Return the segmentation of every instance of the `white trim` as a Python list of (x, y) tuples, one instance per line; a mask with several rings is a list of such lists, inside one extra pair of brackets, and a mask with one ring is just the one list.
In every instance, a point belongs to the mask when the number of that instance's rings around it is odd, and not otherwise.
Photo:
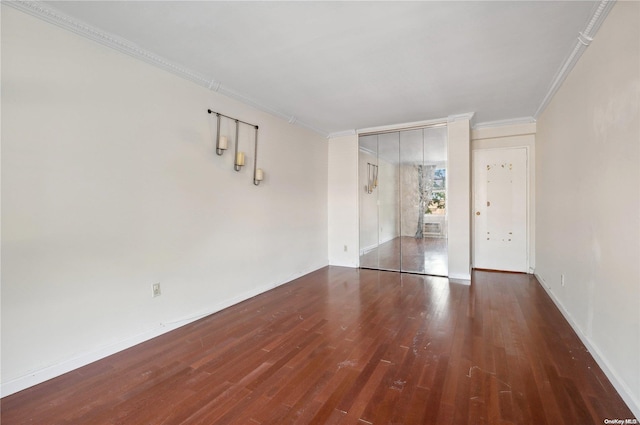
[(357, 135), (357, 131), (354, 129), (350, 129), (352, 130), (347, 130), (336, 132), (331, 133), (326, 137), (329, 138), (335, 138), (349, 136)]
[(552, 82), (550, 87), (533, 116), (536, 120), (547, 106), (581, 56), (593, 39), (597, 31), (615, 3), (615, 0), (601, 0), (594, 10), (584, 30), (579, 32), (572, 51), (563, 63), (557, 72)]
[[(362, 146), (359, 146), (359, 152), (363, 152), (373, 156), (377, 159), (379, 159), (377, 156), (377, 152), (373, 151)], [(386, 160), (385, 162), (387, 162)]]
[(134, 43), (71, 17), (42, 2), (25, 0), (10, 0), (2, 3), (64, 29), (113, 49), (131, 56), (201, 85), (209, 87), (220, 83), (210, 79), (199, 73), (191, 70), (142, 48)]
[(448, 119), (442, 118), (441, 119), (437, 119), (420, 121), (405, 123), (373, 127), (358, 129), (356, 131), (358, 135), (366, 133), (375, 133), (393, 131), (400, 131), (415, 127), (424, 127), (433, 125), (446, 124)]
[[(21, 0), (3, 1), (3, 3), (57, 26), (148, 63), (214, 91), (222, 94), (258, 109), (286, 120), (292, 124), (309, 129), (328, 138), (361, 133), (400, 129), (412, 126), (438, 124), (443, 120), (434, 120), (371, 128), (330, 133), (279, 110), (236, 91), (212, 78), (168, 60), (129, 41), (69, 16), (41, 1)], [(595, 34), (614, 4), (616, 0), (600, 0), (584, 30), (579, 32), (573, 49), (556, 74), (549, 89), (533, 116), (523, 119), (536, 119), (546, 107), (586, 48), (591, 42)], [(473, 128), (521, 123), (520, 118), (482, 123), (474, 124)], [(465, 119), (472, 121), (474, 113), (451, 115), (445, 119), (449, 122)]]
[(376, 244), (372, 244), (364, 248), (360, 248), (359, 250), (360, 256), (361, 256), (367, 253), (373, 249), (378, 247), (383, 244), (391, 241), (401, 236), (394, 236), (382, 240), (380, 241)]
[(290, 123), (307, 129), (327, 137), (329, 133), (280, 110), (256, 100), (222, 84), (221, 82), (173, 62), (163, 57), (145, 49), (121, 37), (116, 36), (63, 13), (43, 2), (26, 0), (10, 0), (3, 3), (16, 9), (55, 25), (59, 27), (145, 62), (185, 79), (189, 80), (212, 91), (217, 92), (260, 110), (283, 119)]
[(343, 267), (355, 269), (359, 268), (357, 263), (350, 262), (346, 261), (341, 261), (337, 260), (339, 261), (334, 261), (329, 263), (329, 266), (338, 267)]
[(529, 135), (535, 135), (537, 128), (537, 124), (534, 122), (531, 123), (517, 124), (498, 127), (491, 127), (476, 129), (471, 130), (471, 138), (473, 142), (488, 139)]
[(480, 129), (496, 127), (524, 124), (535, 123), (536, 119), (532, 116), (523, 117), (492, 121), (483, 122), (473, 125), (473, 129)]
[(466, 285), (471, 285), (471, 274), (461, 274), (457, 275), (449, 275), (448, 278), (451, 283), (454, 283)]
[(470, 122), (472, 121), (475, 115), (475, 112), (470, 112), (468, 113), (464, 113), (460, 114), (450, 115), (447, 118), (447, 122), (450, 123), (458, 121), (468, 120)]
[(571, 327), (585, 346), (596, 362), (603, 371), (621, 397), (635, 416), (636, 418), (640, 418), (640, 401), (634, 398), (633, 393), (609, 364), (606, 359), (597, 347), (588, 336), (584, 334), (572, 316), (568, 311), (563, 304), (555, 295), (548, 284), (538, 273), (533, 273), (540, 284), (560, 311)]
[(0, 397), (4, 397), (51, 379), (122, 351), (198, 320), (282, 285), (327, 266), (328, 262), (319, 265), (313, 266), (292, 275), (284, 280), (254, 288), (237, 296), (219, 303), (204, 311), (188, 317), (160, 323), (155, 327), (144, 332), (95, 350), (88, 351), (70, 359), (33, 371), (28, 374), (4, 383), (0, 387)]

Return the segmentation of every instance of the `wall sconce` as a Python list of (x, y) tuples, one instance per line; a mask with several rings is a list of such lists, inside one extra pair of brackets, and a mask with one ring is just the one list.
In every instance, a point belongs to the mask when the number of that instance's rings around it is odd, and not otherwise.
[[(221, 156), (228, 147), (228, 140), (226, 136), (220, 136), (221, 113), (216, 113), (217, 119), (216, 143), (216, 154)], [(208, 111), (209, 114), (213, 113), (213, 111), (209, 110)]]
[(254, 175), (254, 185), (259, 185), (260, 183), (264, 178), (264, 174), (263, 170), (258, 168), (258, 169), (255, 170)]
[(241, 167), (245, 165), (245, 155), (243, 151), (239, 151), (239, 120), (235, 120), (236, 126), (236, 135), (235, 139), (236, 141), (235, 146), (234, 167), (235, 171), (240, 171)]
[(378, 183), (378, 166), (374, 164), (368, 163), (367, 162), (368, 168), (368, 180), (367, 191), (370, 195), (376, 187), (377, 189)]
[(216, 146), (216, 153), (221, 156), (228, 147), (228, 140), (226, 136), (223, 136), (218, 138), (218, 142)]
[(208, 114), (216, 114), (217, 118), (216, 147), (216, 154), (221, 156), (228, 147), (228, 137), (220, 135), (220, 129), (221, 117), (227, 118), (235, 122), (235, 140), (234, 171), (240, 171), (245, 164), (245, 153), (239, 150), (239, 126), (241, 123), (252, 127), (255, 129), (255, 154), (254, 159), (253, 182), (257, 187), (264, 178), (264, 170), (257, 168), (257, 154), (258, 132), (258, 126), (231, 117), (208, 109)]
[(254, 150), (254, 169), (253, 182), (257, 187), (264, 178), (264, 173), (262, 169), (258, 168), (257, 167), (257, 159), (258, 139), (258, 126), (255, 126)]
[(235, 171), (240, 171), (241, 167), (245, 165), (245, 157), (244, 152), (237, 152), (236, 155), (235, 159), (234, 166)]

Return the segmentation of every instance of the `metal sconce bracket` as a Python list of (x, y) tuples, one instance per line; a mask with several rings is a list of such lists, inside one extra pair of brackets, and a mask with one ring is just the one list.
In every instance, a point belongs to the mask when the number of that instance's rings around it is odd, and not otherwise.
[(372, 194), (374, 189), (377, 188), (378, 184), (378, 165), (376, 165), (371, 163), (367, 163), (368, 167), (368, 176), (367, 193)]
[(235, 140), (235, 148), (234, 163), (234, 167), (235, 171), (240, 171), (242, 166), (244, 165), (244, 153), (239, 151), (239, 120), (236, 119), (235, 122), (236, 127)]
[(264, 174), (262, 169), (258, 169), (257, 166), (258, 141), (258, 126), (255, 126), (254, 150), (254, 160), (253, 181), (254, 185), (258, 186), (263, 179), (264, 178)]
[[(216, 145), (216, 154), (220, 156), (224, 153), (225, 148), (221, 148), (220, 145), (220, 131), (221, 115), (218, 113), (216, 113), (217, 119), (217, 124)], [(209, 113), (212, 113), (212, 110), (208, 110)]]
[[(235, 171), (241, 171), (241, 167), (245, 165), (245, 156), (244, 152), (239, 151), (239, 124), (244, 124), (255, 128), (254, 147), (255, 150), (254, 159), (253, 182), (257, 187), (264, 178), (264, 173), (262, 169), (257, 168), (257, 160), (258, 126), (208, 109), (208, 114), (216, 114), (217, 121), (216, 138), (216, 154), (221, 156), (227, 148), (227, 141), (226, 136), (220, 136), (220, 130), (221, 116), (234, 121), (236, 127), (235, 131), (234, 168)], [(224, 142), (221, 145), (221, 140)]]

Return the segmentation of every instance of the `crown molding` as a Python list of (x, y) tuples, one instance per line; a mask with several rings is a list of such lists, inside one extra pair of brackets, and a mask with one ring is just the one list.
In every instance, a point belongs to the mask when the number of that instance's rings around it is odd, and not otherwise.
[(595, 35), (613, 6), (616, 0), (602, 0), (594, 9), (590, 19), (584, 29), (578, 33), (574, 47), (569, 55), (558, 70), (547, 92), (533, 116), (536, 120), (546, 108), (555, 94), (558, 90), (583, 53), (593, 40)]
[(2, 3), (47, 22), (108, 47), (136, 58), (208, 88), (217, 83), (200, 74), (144, 49), (129, 41), (99, 29), (62, 13), (43, 2), (24, 0), (9, 0)]
[(310, 130), (327, 138), (329, 133), (291, 115), (283, 112), (269, 105), (260, 102), (200, 73), (168, 60), (129, 41), (64, 14), (44, 2), (27, 0), (4, 0), (2, 3), (47, 22), (140, 60), (204, 87), (212, 91), (220, 93), (269, 114), (282, 118), (290, 123)]
[(447, 122), (449, 123), (453, 122), (466, 120), (470, 122), (472, 122), (473, 119), (475, 115), (475, 112), (471, 112), (467, 113), (463, 113), (461, 114), (449, 115), (447, 118)]
[(378, 156), (378, 152), (376, 151), (374, 151), (363, 146), (359, 145), (359, 151), (361, 151), (371, 155), (377, 158)]
[[(264, 104), (229, 87), (214, 79), (166, 59), (131, 42), (71, 17), (40, 1), (22, 0), (6, 0), (2, 3), (47, 22), (157, 67), (166, 71), (267, 113), (283, 119), (291, 124), (304, 128), (328, 138), (364, 133), (431, 125), (467, 119), (471, 122), (475, 113), (452, 115), (443, 120), (423, 121), (412, 123), (330, 133), (270, 105)], [(616, 0), (602, 0), (596, 6), (584, 30), (579, 32), (573, 49), (556, 74), (547, 92), (533, 116), (533, 122), (542, 113), (592, 40), (614, 4)], [(504, 125), (532, 122), (516, 119), (473, 124), (475, 129)]]
[(352, 136), (357, 135), (357, 131), (354, 129), (350, 129), (352, 130), (347, 130), (343, 131), (330, 133), (327, 137), (328, 139), (341, 137)]
[(524, 136), (536, 134), (537, 129), (536, 122), (526, 123), (492, 127), (478, 128), (480, 129), (473, 128), (471, 131), (471, 140), (476, 141), (487, 139), (494, 139), (506, 137)]
[(373, 127), (366, 128), (360, 129), (355, 130), (358, 135), (362, 135), (387, 132), (407, 130), (415, 128), (419, 128), (433, 126), (442, 125), (447, 123), (447, 119), (443, 118), (442, 119), (438, 119), (419, 121), (397, 124)]
[(513, 125), (528, 124), (536, 122), (535, 118), (531, 116), (527, 117), (521, 117), (509, 119), (502, 120), (490, 121), (478, 123), (473, 126), (473, 129), (480, 129), (498, 127), (508, 126)]

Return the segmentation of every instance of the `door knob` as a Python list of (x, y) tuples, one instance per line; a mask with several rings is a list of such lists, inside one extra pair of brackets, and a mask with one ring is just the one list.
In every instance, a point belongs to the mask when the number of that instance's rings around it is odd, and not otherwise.
[(477, 217), (478, 216), (481, 214), (478, 210), (476, 213)]

